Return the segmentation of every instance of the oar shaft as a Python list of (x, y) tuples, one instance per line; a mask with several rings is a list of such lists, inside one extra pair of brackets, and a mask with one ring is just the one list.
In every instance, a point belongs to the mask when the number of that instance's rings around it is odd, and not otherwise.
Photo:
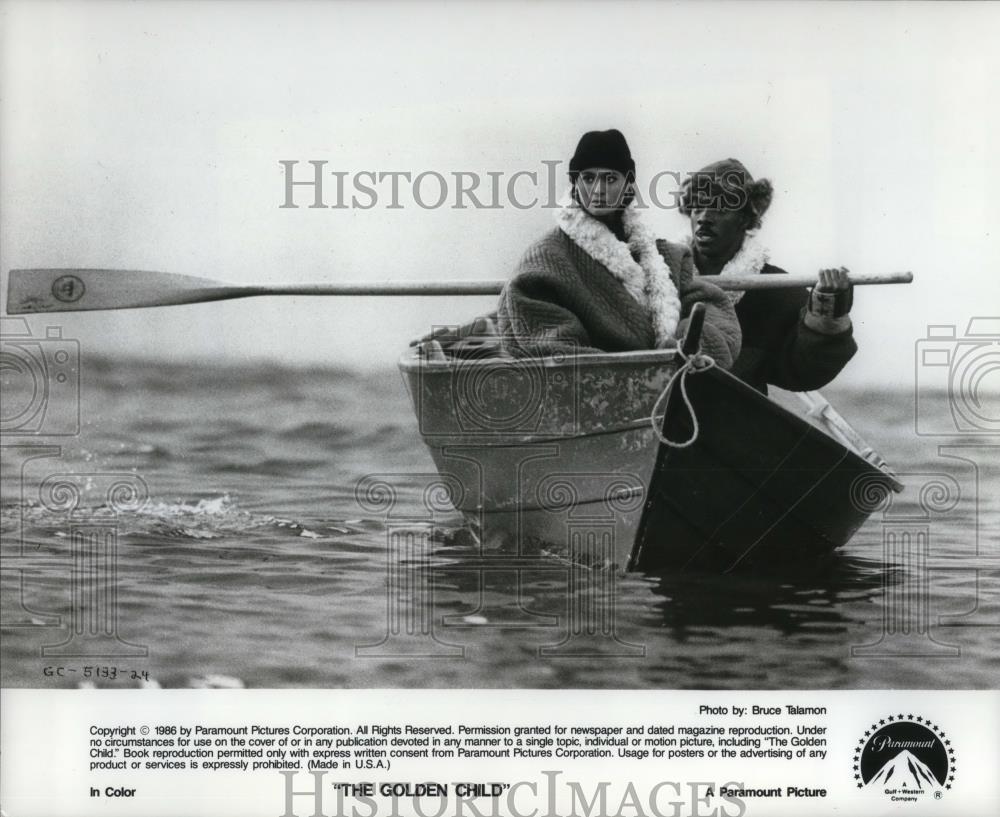
[(257, 286), (237, 287), (231, 297), (241, 297), (257, 295), (349, 296), (429, 296), (452, 295), (498, 295), (505, 282), (500, 280), (484, 280), (480, 281), (391, 282), (286, 285), (276, 286), (261, 285)]
[[(482, 280), (484, 281), (390, 282), (268, 286), (268, 285), (237, 287), (231, 297), (241, 297), (255, 295), (266, 295), (417, 296), (454, 295), (498, 295), (507, 281), (501, 280)], [(763, 275), (759, 276), (712, 276), (704, 279), (727, 291), (746, 291), (758, 289), (778, 289), (815, 286), (817, 280), (815, 275)], [(911, 283), (913, 275), (909, 272), (885, 274), (850, 275), (850, 281), (856, 285)]]
[[(747, 291), (761, 289), (777, 289), (815, 286), (817, 282), (817, 275), (783, 275), (776, 274), (772, 275), (744, 276), (706, 276), (703, 280), (709, 281), (724, 290), (731, 291)], [(853, 285), (899, 284), (912, 283), (913, 276), (911, 272), (898, 272), (885, 274), (850, 274), (849, 279)]]

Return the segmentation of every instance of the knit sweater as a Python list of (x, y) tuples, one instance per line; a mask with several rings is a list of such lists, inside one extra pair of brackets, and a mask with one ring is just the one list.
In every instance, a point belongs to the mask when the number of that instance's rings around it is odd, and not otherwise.
[[(499, 299), (498, 322), (505, 349), (513, 355), (529, 356), (568, 352), (616, 352), (673, 347), (686, 331), (690, 311), (698, 301), (706, 304), (706, 317), (701, 339), (702, 351), (711, 356), (720, 367), (729, 368), (740, 352), (740, 329), (735, 310), (723, 291), (695, 275), (692, 253), (688, 247), (660, 240), (651, 240), (664, 280), (653, 279), (655, 263), (632, 240), (617, 247), (603, 235), (599, 246), (573, 238), (560, 225), (527, 249)], [(645, 269), (645, 287), (634, 265), (629, 271), (629, 248), (633, 263)]]

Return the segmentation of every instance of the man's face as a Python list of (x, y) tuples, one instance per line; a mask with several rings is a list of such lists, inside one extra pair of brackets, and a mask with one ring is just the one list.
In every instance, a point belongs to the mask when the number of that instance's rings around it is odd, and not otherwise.
[(623, 208), (629, 182), (621, 172), (605, 168), (588, 168), (579, 172), (575, 183), (577, 199), (582, 207), (591, 215), (597, 218), (603, 218)]
[(696, 255), (715, 264), (724, 264), (734, 256), (741, 246), (750, 222), (746, 214), (747, 199), (739, 179), (721, 180), (700, 172), (692, 175), (685, 192), (694, 247)]
[(738, 251), (743, 241), (748, 224), (746, 215), (742, 209), (733, 209), (728, 207), (721, 201), (695, 203), (691, 208), (689, 217), (694, 246), (700, 255), (725, 263)]

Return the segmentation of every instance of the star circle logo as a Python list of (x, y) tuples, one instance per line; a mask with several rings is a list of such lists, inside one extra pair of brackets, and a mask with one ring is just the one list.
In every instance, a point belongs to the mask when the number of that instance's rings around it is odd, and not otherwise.
[(941, 799), (954, 783), (956, 769), (954, 748), (942, 729), (928, 719), (910, 714), (889, 715), (871, 726), (858, 741), (854, 757), (854, 778), (858, 788), (879, 791), (895, 802), (916, 802), (928, 796)]

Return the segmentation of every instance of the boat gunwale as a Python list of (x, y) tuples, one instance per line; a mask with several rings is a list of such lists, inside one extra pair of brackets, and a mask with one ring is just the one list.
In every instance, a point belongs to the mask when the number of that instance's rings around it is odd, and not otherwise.
[(849, 456), (855, 458), (876, 473), (886, 478), (895, 493), (901, 493), (905, 486), (895, 475), (886, 471), (867, 460), (852, 444), (848, 445), (836, 438), (830, 433), (818, 428), (805, 417), (783, 406), (769, 395), (761, 393), (748, 384), (736, 377), (730, 372), (715, 368), (704, 370), (710, 376), (723, 379), (728, 378), (731, 386), (741, 391), (741, 396), (778, 410), (785, 414), (796, 423), (819, 432), (827, 441), (845, 450)]
[[(668, 364), (676, 362), (679, 350), (675, 348), (666, 349), (570, 354), (571, 360), (559, 359), (553, 356), (531, 357), (496, 356), (479, 358), (448, 358), (444, 360), (432, 360), (421, 357), (417, 352), (418, 346), (412, 346), (397, 362), (402, 374), (418, 373), (421, 368), (446, 372), (461, 366), (487, 366), (499, 363), (530, 362), (550, 368), (563, 367), (572, 364), (582, 364), (589, 367), (628, 364)], [(804, 417), (788, 409), (769, 396), (758, 391), (731, 374), (713, 367), (707, 370), (712, 376), (729, 378), (745, 398), (758, 401), (780, 411), (796, 421), (817, 431), (830, 443), (844, 450), (848, 457), (855, 460), (873, 473), (884, 478), (893, 492), (901, 493), (905, 486), (895, 475), (880, 468), (868, 460), (851, 445), (846, 445), (828, 433), (817, 428)], [(460, 435), (469, 439), (456, 442), (454, 438), (440, 446), (433, 446), (428, 438), (421, 434), (422, 440), (428, 447), (445, 447), (458, 444), (485, 444), (490, 435)], [(596, 436), (592, 433), (553, 435), (548, 441), (537, 435), (527, 435), (521, 442), (529, 444)], [(646, 420), (629, 420), (629, 426), (598, 430), (597, 435), (626, 433), (639, 429)], [(513, 441), (509, 435), (504, 435), (504, 441)], [(438, 435), (430, 435), (432, 439)]]
[(403, 372), (415, 371), (421, 368), (447, 370), (461, 366), (485, 366), (507, 363), (523, 362), (552, 368), (580, 364), (587, 366), (631, 364), (663, 364), (676, 363), (679, 350), (675, 348), (651, 350), (641, 350), (622, 352), (610, 352), (582, 353), (568, 352), (561, 356), (550, 355), (535, 357), (519, 357), (508, 355), (495, 355), (487, 357), (450, 357), (443, 360), (428, 359), (420, 356), (416, 351), (417, 347), (412, 347), (398, 360), (398, 366)]

